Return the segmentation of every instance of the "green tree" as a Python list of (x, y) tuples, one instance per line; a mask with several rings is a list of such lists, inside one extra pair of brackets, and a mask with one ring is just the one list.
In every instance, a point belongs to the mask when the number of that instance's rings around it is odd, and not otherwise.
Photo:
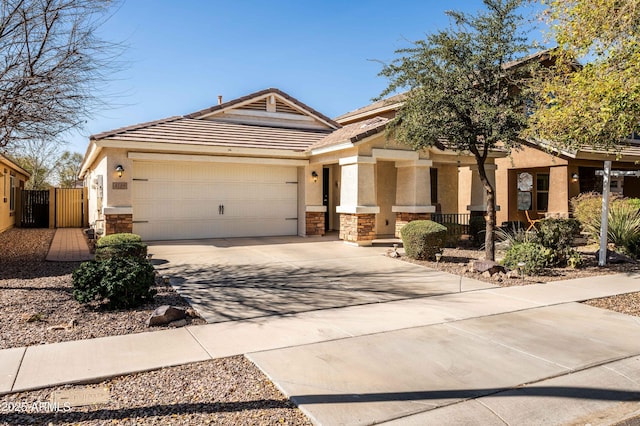
[(78, 180), (78, 176), (83, 158), (82, 154), (75, 152), (65, 151), (60, 157), (57, 163), (56, 172), (58, 185), (63, 188), (74, 188)]
[[(556, 66), (537, 76), (532, 85), (535, 96), (535, 107), (526, 136), (545, 142), (556, 148), (573, 149), (582, 146), (594, 146), (607, 151), (620, 150), (620, 142), (637, 129), (640, 122), (640, 22), (640, 0), (583, 0), (577, 1), (555, 0), (540, 0), (547, 7), (546, 15), (552, 35), (560, 46), (555, 50)], [(587, 59), (585, 67), (575, 67), (575, 58)]]
[(25, 184), (25, 189), (47, 189), (53, 184), (54, 172), (60, 155), (60, 144), (54, 140), (26, 140), (11, 145), (12, 150), (6, 150), (8, 154), (17, 161), (17, 163), (31, 174), (30, 178)]
[(520, 28), (525, 21), (517, 11), (522, 2), (518, 0), (484, 0), (485, 9), (474, 16), (454, 11), (446, 12), (453, 24), (447, 31), (440, 31), (414, 43), (413, 47), (396, 51), (400, 57), (384, 67), (380, 74), (390, 80), (389, 86), (380, 96), (385, 96), (400, 89), (409, 89), (406, 100), (389, 127), (389, 132), (399, 141), (419, 149), (429, 147), (454, 150), (461, 153), (470, 153), (475, 157), (481, 181), (486, 192), (487, 206), (485, 257), (491, 260), (495, 257), (493, 232), (495, 228), (495, 191), (486, 173), (485, 164), (491, 150), (500, 147), (507, 150), (519, 144), (518, 135), (526, 126), (526, 117), (523, 111), (523, 94), (517, 89), (530, 72), (527, 62), (518, 62), (516, 67), (513, 61), (521, 59), (530, 48)]

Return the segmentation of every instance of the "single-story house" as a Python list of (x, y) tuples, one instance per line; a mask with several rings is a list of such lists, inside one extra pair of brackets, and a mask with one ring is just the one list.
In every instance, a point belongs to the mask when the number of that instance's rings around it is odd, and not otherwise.
[[(133, 232), (148, 240), (294, 235), (313, 236), (335, 229), (345, 242), (368, 246), (375, 237), (398, 235), (398, 229), (410, 220), (429, 217), (433, 212), (452, 213), (485, 210), (484, 192), (472, 157), (433, 148), (417, 152), (386, 137), (385, 128), (394, 111), (393, 99), (367, 106), (333, 120), (278, 89), (268, 89), (233, 100), (193, 113), (130, 126), (92, 136), (79, 173), (89, 190), (89, 221), (102, 233)], [(487, 168), (492, 179), (495, 171), (494, 160), (503, 154), (493, 152)]]
[(14, 161), (0, 153), (0, 182), (2, 185), (0, 196), (0, 233), (14, 226), (16, 221), (16, 212), (20, 209), (17, 204), (19, 200), (18, 191), (24, 188), (25, 182), (30, 178), (30, 174)]

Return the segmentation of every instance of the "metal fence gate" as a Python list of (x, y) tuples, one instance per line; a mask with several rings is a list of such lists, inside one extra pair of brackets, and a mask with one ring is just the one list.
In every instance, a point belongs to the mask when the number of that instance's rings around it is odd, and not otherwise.
[(53, 228), (82, 227), (86, 226), (85, 219), (85, 190), (82, 188), (53, 188), (49, 190), (22, 190), (20, 196), (20, 219), (19, 226), (23, 227), (40, 228), (52, 227)]
[(39, 228), (49, 228), (50, 195), (50, 190), (21, 190), (20, 227)]

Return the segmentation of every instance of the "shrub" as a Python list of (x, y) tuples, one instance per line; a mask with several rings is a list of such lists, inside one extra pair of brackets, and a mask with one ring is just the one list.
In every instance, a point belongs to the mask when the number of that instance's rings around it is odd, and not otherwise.
[(446, 227), (447, 231), (446, 237), (444, 245), (446, 247), (456, 247), (461, 238), (463, 231), (463, 226), (459, 224), (455, 223), (448, 223), (442, 225)]
[(133, 257), (114, 257), (99, 261), (95, 260), (83, 263), (73, 272), (73, 294), (75, 299), (82, 303), (88, 303), (94, 301), (99, 301), (106, 307), (110, 309), (123, 309), (137, 307), (152, 299), (156, 291), (151, 288), (154, 284), (154, 268), (147, 260), (143, 260)]
[(573, 268), (579, 268), (583, 263), (583, 259), (581, 255), (578, 251), (574, 249), (571, 249), (567, 252), (566, 257), (566, 263), (568, 267)]
[[(637, 256), (640, 245), (640, 213), (638, 209), (639, 199), (620, 198), (615, 192), (610, 197), (608, 223), (608, 242), (612, 243), (623, 251), (631, 255)], [(586, 193), (572, 199), (571, 203), (574, 210), (574, 215), (580, 222), (584, 230), (589, 233), (591, 238), (598, 240), (601, 227), (601, 208), (602, 199), (600, 194), (594, 193)]]
[(633, 255), (637, 255), (638, 240), (640, 240), (640, 211), (635, 207), (633, 203), (625, 202), (626, 200), (621, 200), (611, 205), (609, 210), (608, 231), (608, 241), (623, 249), (628, 254)]
[[(579, 221), (584, 231), (588, 233), (591, 238), (595, 240), (599, 239), (601, 217), (602, 209), (602, 195), (595, 192), (583, 193), (575, 197), (570, 200), (573, 212), (573, 216)], [(611, 193), (609, 200), (610, 207), (621, 199), (617, 193)]]
[(469, 235), (472, 242), (478, 247), (484, 244), (486, 231), (486, 222), (483, 216), (472, 216), (469, 221)]
[(530, 242), (526, 242), (513, 245), (508, 249), (502, 262), (507, 267), (514, 270), (519, 268), (518, 263), (524, 263), (524, 266), (521, 267), (524, 274), (529, 275), (539, 274), (545, 268), (552, 264), (554, 257), (553, 250), (545, 247), (538, 243)]
[(445, 226), (429, 220), (418, 220), (407, 223), (400, 231), (405, 251), (408, 257), (415, 259), (426, 260), (435, 260), (435, 253), (440, 253), (444, 244), (446, 239), (447, 229)]
[(559, 219), (549, 218), (540, 221), (537, 233), (537, 239), (539, 243), (548, 248), (565, 252), (570, 249), (574, 235), (578, 233), (580, 229), (580, 225), (578, 221), (574, 219)]
[(96, 260), (105, 260), (114, 257), (136, 257), (142, 259), (146, 259), (147, 253), (147, 245), (143, 243), (139, 235), (130, 233), (119, 233), (108, 235), (99, 239), (96, 244), (95, 256)]

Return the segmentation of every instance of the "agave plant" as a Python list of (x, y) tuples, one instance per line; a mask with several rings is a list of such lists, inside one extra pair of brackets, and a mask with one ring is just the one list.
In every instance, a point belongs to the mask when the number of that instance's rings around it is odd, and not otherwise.
[(629, 252), (631, 247), (634, 247), (640, 236), (640, 211), (636, 206), (631, 203), (621, 202), (615, 202), (610, 207), (608, 219), (608, 241), (622, 248)]

